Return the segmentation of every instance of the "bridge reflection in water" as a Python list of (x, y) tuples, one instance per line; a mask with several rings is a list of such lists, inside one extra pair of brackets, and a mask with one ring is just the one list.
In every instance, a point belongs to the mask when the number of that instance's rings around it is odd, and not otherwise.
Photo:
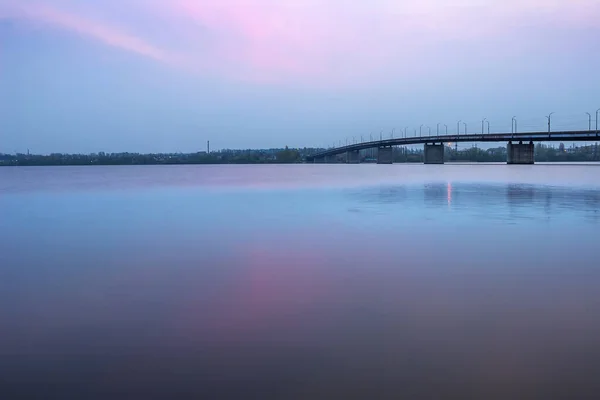
[[(379, 215), (400, 213), (405, 216), (429, 218), (429, 209), (439, 217), (441, 207), (457, 211), (472, 218), (484, 218), (488, 220), (503, 222), (525, 219), (541, 221), (558, 218), (579, 216), (590, 222), (600, 221), (600, 190), (594, 189), (556, 187), (544, 185), (522, 184), (441, 183), (409, 184), (395, 186), (391, 185), (375, 188), (367, 188), (349, 192), (350, 198), (358, 200), (365, 208), (355, 208), (354, 211), (367, 212), (375, 205)], [(381, 209), (382, 204), (394, 207)]]

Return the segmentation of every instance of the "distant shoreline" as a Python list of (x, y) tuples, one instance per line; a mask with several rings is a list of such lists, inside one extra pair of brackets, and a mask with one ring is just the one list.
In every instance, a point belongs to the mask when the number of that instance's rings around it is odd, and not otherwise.
[[(70, 154), (55, 153), (46, 155), (32, 154), (0, 154), (0, 166), (56, 166), (163, 165), (264, 165), (313, 163), (306, 160), (326, 149), (319, 148), (286, 148), (243, 150), (221, 150), (212, 152), (180, 153), (152, 153), (148, 154), (132, 153), (114, 153)], [(596, 163), (600, 162), (600, 150), (597, 145), (566, 148), (562, 145), (556, 148), (541, 144), (535, 146), (535, 163)], [(457, 150), (450, 148), (445, 150), (445, 164), (474, 163), (505, 163), (507, 159), (506, 147), (500, 147), (484, 149), (475, 147)], [(395, 148), (392, 156), (395, 164), (417, 164), (423, 162), (423, 149)], [(371, 153), (364, 152), (358, 158), (364, 163), (371, 164), (376, 162), (376, 157)], [(342, 154), (334, 159), (335, 163), (344, 164), (346, 160)]]
[[(338, 163), (320, 164), (316, 164), (312, 162), (296, 162), (292, 163), (274, 162), (264, 163), (179, 163), (131, 164), (0, 164), (0, 168), (35, 167), (141, 167), (145, 166), (150, 167), (155, 167), (160, 166), (164, 167), (173, 166), (216, 166), (239, 165), (358, 165), (362, 164), (367, 165), (378, 165), (370, 162), (355, 164)], [(600, 166), (600, 161), (591, 161), (536, 161), (534, 165), (596, 165)], [(447, 161), (440, 165), (506, 165), (506, 161), (476, 161), (463, 160), (459, 161)], [(422, 162), (414, 161), (405, 161), (401, 162), (395, 162), (391, 165), (426, 165)]]

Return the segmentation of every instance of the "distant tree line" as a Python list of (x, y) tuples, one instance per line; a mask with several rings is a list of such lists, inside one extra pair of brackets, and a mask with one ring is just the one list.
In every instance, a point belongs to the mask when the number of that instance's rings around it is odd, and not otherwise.
[[(67, 154), (55, 153), (47, 155), (23, 154), (0, 154), (0, 166), (37, 166), (70, 165), (162, 165), (185, 164), (264, 164), (287, 163), (303, 163), (310, 155), (325, 150), (320, 148), (310, 148), (294, 149), (286, 147), (281, 149), (243, 150), (222, 150), (213, 152), (149, 154), (131, 153), (117, 153)], [(541, 144), (535, 144), (535, 160), (539, 162), (575, 162), (600, 161), (600, 152), (597, 144), (584, 146), (573, 146), (567, 149), (562, 143), (557, 147)], [(470, 148), (457, 150), (451, 147), (445, 147), (445, 162), (505, 162), (507, 158), (507, 151), (505, 146), (483, 149), (474, 146)], [(396, 147), (393, 151), (394, 162), (400, 163), (409, 162), (423, 162), (423, 149)], [(363, 162), (376, 161), (376, 149), (361, 150), (361, 157)], [(338, 162), (344, 162), (344, 155), (338, 155)]]
[(190, 153), (145, 154), (135, 153), (106, 153), (102, 152), (91, 154), (69, 154), (55, 153), (47, 155), (25, 154), (0, 154), (0, 166), (52, 166), (69, 165), (73, 166), (80, 165), (163, 165), (186, 164), (257, 164), (280, 163), (300, 163), (307, 155), (324, 150), (311, 148), (299, 149), (290, 149), (286, 147), (281, 149), (251, 150), (224, 150), (208, 153), (204, 152)]

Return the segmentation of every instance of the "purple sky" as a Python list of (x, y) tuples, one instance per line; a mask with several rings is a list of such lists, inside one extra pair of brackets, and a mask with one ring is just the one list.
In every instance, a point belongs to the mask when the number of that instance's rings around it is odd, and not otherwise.
[(326, 146), (351, 138), (407, 129), (410, 134), (422, 124), (435, 130), (437, 123), (447, 124), (451, 133), (455, 133), (457, 120), (467, 121), (470, 132), (480, 131), (482, 117), (491, 121), (492, 131), (510, 131), (512, 115), (518, 115), (521, 130), (545, 130), (545, 115), (554, 110), (553, 125), (556, 129), (588, 129), (587, 111), (593, 114), (600, 106), (600, 0), (354, 0), (0, 0), (0, 152), (34, 152), (191, 151), (204, 150), (208, 139), (214, 148), (232, 148)]

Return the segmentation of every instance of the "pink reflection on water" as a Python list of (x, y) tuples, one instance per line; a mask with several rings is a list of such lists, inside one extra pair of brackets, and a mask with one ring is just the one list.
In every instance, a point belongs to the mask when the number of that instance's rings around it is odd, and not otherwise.
[[(207, 335), (218, 342), (241, 342), (253, 337), (277, 340), (294, 338), (293, 332), (301, 333), (306, 315), (314, 315), (325, 296), (335, 295), (336, 291), (333, 277), (323, 265), (329, 262), (323, 252), (297, 243), (293, 246), (282, 247), (265, 243), (244, 245), (235, 252), (236, 268), (240, 268), (224, 285), (216, 290), (210, 301), (210, 307), (206, 311), (206, 299), (200, 295), (187, 300), (182, 314), (175, 322), (181, 335), (189, 338), (193, 341), (203, 335)], [(264, 334), (265, 330), (270, 334), (267, 338)]]

